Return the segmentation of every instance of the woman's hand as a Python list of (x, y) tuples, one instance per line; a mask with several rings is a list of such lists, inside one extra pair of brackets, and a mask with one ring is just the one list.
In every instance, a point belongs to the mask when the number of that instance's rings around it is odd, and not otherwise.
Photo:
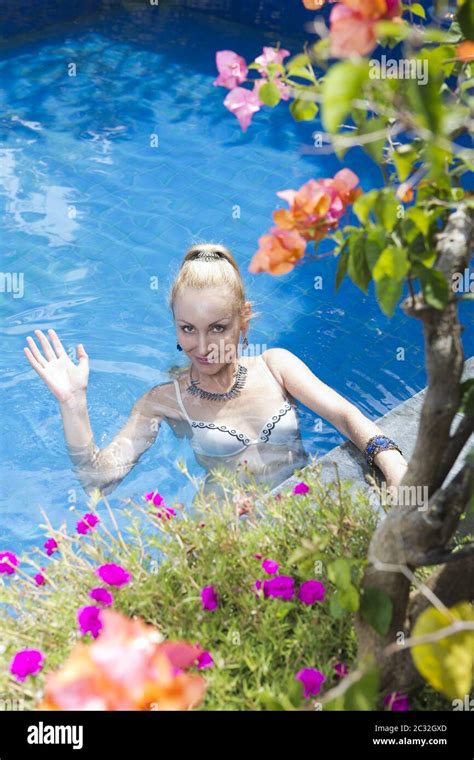
[(35, 334), (41, 345), (42, 353), (31, 336), (27, 336), (29, 347), (25, 347), (24, 351), (30, 364), (61, 404), (70, 404), (85, 396), (88, 382), (89, 370), (89, 359), (81, 343), (76, 348), (78, 364), (73, 363), (66, 352), (59, 338), (54, 330), (48, 330), (49, 340), (41, 330), (35, 330)]

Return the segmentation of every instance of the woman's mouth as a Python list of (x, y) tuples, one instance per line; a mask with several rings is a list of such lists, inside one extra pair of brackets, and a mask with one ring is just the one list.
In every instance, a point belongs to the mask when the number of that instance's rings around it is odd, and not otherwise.
[(209, 364), (211, 363), (209, 359), (207, 357), (203, 357), (197, 356), (195, 357), (198, 362), (202, 364)]

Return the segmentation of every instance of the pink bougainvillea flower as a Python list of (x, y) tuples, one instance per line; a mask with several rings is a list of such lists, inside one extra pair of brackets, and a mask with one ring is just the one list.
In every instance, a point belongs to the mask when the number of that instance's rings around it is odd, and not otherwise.
[(249, 266), (249, 271), (254, 273), (265, 272), (275, 275), (281, 275), (290, 272), (298, 261), (303, 258), (306, 248), (306, 241), (299, 233), (294, 230), (288, 230), (277, 227), (272, 227), (268, 233), (259, 238), (259, 248), (253, 257)]
[(342, 678), (347, 676), (349, 672), (349, 670), (346, 664), (340, 662), (335, 664), (334, 669), (337, 675)]
[(389, 710), (394, 711), (410, 711), (409, 697), (399, 692), (393, 692), (384, 697), (384, 704)]
[(399, 20), (401, 9), (399, 0), (344, 0), (332, 9), (329, 19), (330, 23), (331, 55), (335, 57), (348, 57), (354, 55), (364, 55), (371, 52), (377, 46), (376, 26), (377, 22), (383, 19)]
[(5, 573), (11, 575), (15, 573), (15, 568), (19, 565), (19, 561), (16, 555), (9, 551), (0, 552), (0, 572), (1, 574)]
[(102, 610), (101, 615), (103, 627), (99, 637), (90, 644), (78, 643), (62, 668), (58, 672), (46, 674), (45, 695), (37, 710), (185, 710), (193, 708), (202, 701), (206, 687), (205, 681), (200, 675), (183, 672), (196, 664), (196, 660), (202, 652), (202, 648), (183, 642), (163, 641), (163, 636), (157, 629), (138, 620), (132, 620), (112, 610)]
[(76, 528), (78, 533), (83, 535), (90, 531), (97, 525), (99, 521), (99, 517), (92, 513), (87, 513), (77, 524)]
[(304, 668), (297, 673), (295, 677), (298, 680), (302, 682), (304, 689), (304, 698), (307, 698), (318, 695), (320, 691), (322, 683), (326, 680), (326, 677), (319, 671), (313, 668)]
[(132, 579), (132, 575), (122, 567), (113, 563), (112, 563), (102, 565), (95, 571), (99, 578), (105, 583), (112, 586), (120, 587), (129, 583)]
[(219, 75), (212, 83), (216, 86), (223, 86), (231, 90), (246, 80), (248, 72), (248, 68), (245, 59), (233, 51), (227, 50), (221, 50), (216, 53), (216, 65)]
[(236, 116), (243, 131), (245, 132), (250, 124), (254, 114), (260, 110), (261, 102), (256, 91), (240, 87), (236, 87), (229, 92), (224, 100), (224, 106), (232, 113)]
[(97, 639), (102, 627), (102, 622), (100, 618), (101, 609), (94, 605), (84, 606), (78, 609), (77, 614), (77, 619), (80, 630), (83, 635), (85, 635), (90, 632), (93, 637)]
[(212, 656), (209, 651), (204, 651), (197, 657), (197, 668), (202, 669), (213, 667), (214, 663)]
[(262, 54), (255, 59), (255, 63), (256, 63), (262, 68), (266, 71), (269, 64), (282, 64), (284, 59), (290, 55), (290, 51), (281, 48), (279, 49), (272, 47), (265, 47), (264, 45)]
[(15, 654), (15, 655), (10, 665), (10, 673), (16, 677), (22, 683), (28, 675), (37, 675), (43, 667), (44, 655), (41, 651), (33, 649), (25, 649)]
[[(34, 580), (37, 585), (43, 585), (46, 583), (46, 579), (44, 575), (40, 572), (34, 576)], [(45, 568), (41, 568), (42, 571)]]
[(295, 494), (305, 494), (309, 492), (310, 491), (310, 487), (304, 482), (300, 482), (294, 486), (292, 493)]
[(164, 503), (164, 499), (162, 495), (157, 491), (153, 491), (148, 493), (143, 497), (146, 501), (150, 501), (156, 506), (160, 506)]
[(264, 597), (282, 598), (284, 600), (288, 601), (292, 599), (294, 595), (294, 579), (288, 576), (280, 575), (269, 580), (265, 580), (263, 584)]
[(267, 574), (272, 575), (276, 574), (278, 572), (279, 568), (279, 564), (275, 561), (270, 559), (267, 559), (262, 562), (262, 567)]
[(203, 609), (210, 611), (215, 610), (218, 606), (219, 603), (218, 596), (213, 586), (207, 586), (202, 589), (201, 594), (201, 598)]
[(163, 506), (157, 513), (157, 518), (162, 519), (171, 519), (172, 516), (176, 516), (177, 512), (172, 508), (165, 506)]
[(102, 587), (94, 587), (89, 593), (89, 597), (95, 601), (105, 606), (111, 606), (114, 601), (114, 597), (110, 591)]
[[(281, 99), (286, 101), (290, 98), (291, 94), (290, 88), (286, 83), (282, 82), (276, 77), (273, 82), (277, 88), (280, 94)], [(259, 100), (260, 105), (263, 105), (263, 101), (261, 101), (260, 96), (260, 89), (263, 85), (268, 83), (268, 80), (265, 78), (254, 80), (254, 87), (253, 91), (257, 96)]]
[(325, 587), (323, 583), (317, 580), (309, 580), (302, 583), (299, 590), (298, 595), (299, 600), (305, 604), (311, 605), (318, 601), (323, 601), (325, 594)]
[(50, 538), (44, 543), (44, 547), (48, 556), (50, 556), (58, 549), (58, 545), (57, 541), (53, 538)]

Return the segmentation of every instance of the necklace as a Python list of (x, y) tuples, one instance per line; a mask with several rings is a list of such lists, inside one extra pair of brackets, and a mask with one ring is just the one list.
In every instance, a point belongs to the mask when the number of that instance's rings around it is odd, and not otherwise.
[(239, 364), (237, 370), (234, 384), (230, 390), (224, 393), (212, 392), (204, 390), (198, 387), (199, 381), (192, 378), (192, 365), (190, 371), (190, 384), (187, 388), (187, 391), (193, 395), (205, 400), (218, 401), (224, 401), (235, 397), (240, 394), (240, 392), (246, 382), (247, 368)]

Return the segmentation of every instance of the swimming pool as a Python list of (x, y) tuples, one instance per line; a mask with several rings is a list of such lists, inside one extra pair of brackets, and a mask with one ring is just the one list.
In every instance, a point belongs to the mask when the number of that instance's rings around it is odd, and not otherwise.
[[(198, 239), (225, 242), (244, 270), (249, 296), (261, 316), (254, 322), (249, 337), (253, 344), (286, 347), (300, 356), (322, 380), (347, 397), (374, 420), (426, 385), (421, 325), (399, 313), (390, 321), (379, 310), (371, 293), (366, 297), (346, 280), (337, 295), (334, 288), (335, 262), (330, 257), (312, 261), (279, 279), (245, 272), (259, 236), (269, 228), (278, 189), (298, 187), (311, 177), (332, 176), (341, 166), (335, 157), (305, 155), (316, 123), (294, 123), (285, 106), (257, 114), (246, 135), (222, 104), (226, 90), (214, 86), (216, 49), (233, 49), (252, 61), (264, 44), (280, 43), (295, 54), (308, 36), (294, 24), (289, 35), (278, 30), (278, 14), (243, 24), (232, 17), (222, 18), (171, 2), (153, 8), (128, 2), (128, 9), (110, 5), (109, 11), (57, 24), (49, 33), (30, 39), (9, 37), (1, 60), (0, 131), (1, 147), (0, 182), (3, 270), (24, 273), (24, 297), (3, 293), (1, 376), (2, 440), (1, 548), (17, 551), (39, 541), (40, 506), (46, 510), (54, 525), (65, 519), (71, 528), (86, 509), (86, 498), (69, 466), (57, 403), (30, 368), (22, 352), (26, 336), (36, 328), (55, 328), (69, 350), (82, 341), (92, 360), (88, 399), (97, 445), (105, 446), (124, 422), (135, 399), (149, 387), (166, 379), (166, 370), (180, 360), (166, 303), (168, 288), (186, 248)], [(190, 504), (194, 490), (174, 464), (185, 457), (192, 473), (200, 473), (187, 442), (178, 443), (164, 425), (158, 440), (110, 498), (118, 508), (120, 499), (158, 489), (170, 503), (175, 499)], [(328, 423), (317, 431), (315, 415), (302, 409), (303, 438), (308, 452), (324, 454), (343, 439)], [(344, 164), (355, 171), (366, 191), (382, 182), (361, 152), (348, 153)], [(24, 6), (18, 6), (18, 27), (10, 23), (10, 31), (28, 35)], [(472, 338), (463, 335), (466, 356), (473, 354)], [(323, 290), (314, 289), (314, 276), (323, 275)], [(398, 347), (405, 348), (405, 362), (395, 359)], [(76, 77), (67, 76), (70, 63), (76, 63)], [(151, 134), (158, 135), (158, 148), (150, 147)], [(233, 218), (234, 206), (240, 206), (240, 218)], [(92, 13), (93, 3), (83, 4)]]

